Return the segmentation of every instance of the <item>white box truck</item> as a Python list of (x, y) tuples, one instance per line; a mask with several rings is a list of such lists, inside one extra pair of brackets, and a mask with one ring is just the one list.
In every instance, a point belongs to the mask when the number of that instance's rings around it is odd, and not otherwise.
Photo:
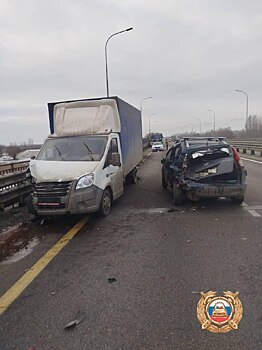
[(117, 97), (89, 99), (48, 103), (50, 130), (50, 134), (44, 143), (36, 158), (30, 161), (30, 169), (34, 189), (28, 201), (28, 210), (38, 216), (90, 213), (98, 211), (102, 217), (109, 215), (112, 202), (121, 196), (124, 191), (124, 181), (128, 179), (135, 184), (137, 177), (137, 166), (143, 159), (142, 136), (141, 114), (139, 110)]

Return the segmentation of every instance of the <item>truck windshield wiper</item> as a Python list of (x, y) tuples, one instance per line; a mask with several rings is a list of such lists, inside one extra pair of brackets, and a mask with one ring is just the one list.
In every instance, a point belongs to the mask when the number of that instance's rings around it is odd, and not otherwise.
[(94, 160), (94, 159), (92, 155), (92, 152), (87, 144), (83, 141), (83, 143), (87, 149), (90, 157), (93, 162)]
[(54, 146), (60, 156), (62, 160), (65, 160), (63, 156), (62, 155), (62, 154), (56, 145)]

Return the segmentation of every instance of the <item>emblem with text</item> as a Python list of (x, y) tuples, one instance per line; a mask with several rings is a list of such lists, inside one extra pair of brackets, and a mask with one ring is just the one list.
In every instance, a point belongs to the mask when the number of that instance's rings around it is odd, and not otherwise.
[(206, 293), (201, 292), (202, 296), (198, 303), (197, 308), (197, 315), (198, 319), (202, 326), (202, 329), (205, 329), (215, 333), (224, 333), (228, 332), (232, 330), (237, 330), (239, 322), (242, 318), (243, 310), (242, 304), (239, 298), (238, 299), (239, 292), (233, 293), (229, 291), (225, 292), (223, 297), (216, 296), (216, 292), (210, 291)]

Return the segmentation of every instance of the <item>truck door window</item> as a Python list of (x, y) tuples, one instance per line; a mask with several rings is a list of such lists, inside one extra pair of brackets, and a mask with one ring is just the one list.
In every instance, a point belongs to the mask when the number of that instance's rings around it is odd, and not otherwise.
[(118, 142), (117, 138), (112, 138), (110, 144), (107, 156), (105, 163), (104, 168), (108, 166), (109, 165), (111, 160), (112, 160), (112, 153), (118, 153)]

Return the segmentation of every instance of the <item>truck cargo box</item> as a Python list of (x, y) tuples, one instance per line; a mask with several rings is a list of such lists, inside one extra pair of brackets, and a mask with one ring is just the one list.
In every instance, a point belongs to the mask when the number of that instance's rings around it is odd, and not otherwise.
[(53, 137), (89, 134), (106, 134), (112, 132), (117, 132), (120, 136), (123, 164), (123, 172), (125, 177), (128, 174), (141, 162), (143, 157), (142, 140), (142, 134), (141, 111), (122, 100), (118, 97), (114, 96), (115, 97), (103, 98), (85, 99), (48, 103), (49, 118), (50, 126), (50, 132)]

